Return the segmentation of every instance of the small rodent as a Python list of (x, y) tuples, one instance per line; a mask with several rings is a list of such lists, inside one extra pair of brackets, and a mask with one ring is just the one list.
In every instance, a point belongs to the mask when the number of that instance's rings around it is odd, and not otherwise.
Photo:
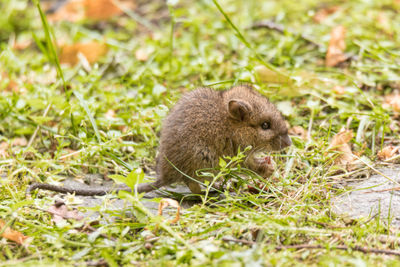
[[(286, 124), (281, 114), (273, 104), (249, 85), (239, 85), (223, 91), (218, 91), (208, 88), (199, 88), (183, 95), (164, 120), (161, 132), (159, 151), (156, 160), (156, 169), (157, 177), (156, 182), (139, 184), (137, 188), (138, 193), (147, 192), (178, 182), (184, 182), (194, 194), (201, 194), (201, 187), (197, 182), (185, 177), (182, 173), (199, 181), (204, 179), (196, 176), (196, 171), (201, 169), (218, 167), (220, 157), (237, 155), (238, 150), (251, 146), (251, 150), (247, 157), (252, 157), (244, 162), (244, 166), (265, 177), (269, 176), (273, 170), (270, 158), (255, 159), (252, 152), (260, 151), (265, 152), (277, 151), (289, 146), (291, 142)], [(109, 192), (103, 189), (72, 189), (41, 183), (35, 183), (28, 187), (27, 194), (38, 188), (65, 193), (74, 193), (78, 195), (103, 195)]]

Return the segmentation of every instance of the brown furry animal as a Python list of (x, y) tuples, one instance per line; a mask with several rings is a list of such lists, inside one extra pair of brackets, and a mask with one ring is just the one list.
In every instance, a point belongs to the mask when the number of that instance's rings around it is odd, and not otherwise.
[[(184, 182), (194, 194), (201, 193), (201, 187), (196, 181), (203, 181), (200, 177), (196, 176), (196, 171), (200, 169), (218, 167), (219, 157), (236, 155), (239, 148), (243, 149), (252, 145), (248, 158), (252, 156), (255, 151), (267, 152), (280, 150), (291, 145), (287, 127), (281, 114), (273, 104), (266, 98), (249, 86), (242, 85), (223, 91), (218, 91), (208, 88), (200, 88), (183, 95), (164, 120), (161, 135), (159, 151), (156, 161), (156, 169), (157, 177), (156, 182), (141, 184), (137, 187), (137, 192), (148, 192), (166, 185), (178, 182)], [(99, 195), (108, 193), (103, 189), (71, 189), (38, 183), (29, 186), (27, 193), (37, 188), (61, 192), (68, 192), (80, 195)], [(270, 159), (258, 159), (252, 158), (245, 161), (245, 166), (263, 176), (269, 176), (273, 170)], [(187, 176), (193, 177), (195, 181), (186, 177)]]

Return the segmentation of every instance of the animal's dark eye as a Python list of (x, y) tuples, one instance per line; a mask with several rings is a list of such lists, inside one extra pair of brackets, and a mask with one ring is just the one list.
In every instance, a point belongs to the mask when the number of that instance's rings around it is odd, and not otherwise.
[(261, 124), (261, 128), (264, 130), (266, 130), (270, 129), (270, 124), (268, 122), (264, 122)]

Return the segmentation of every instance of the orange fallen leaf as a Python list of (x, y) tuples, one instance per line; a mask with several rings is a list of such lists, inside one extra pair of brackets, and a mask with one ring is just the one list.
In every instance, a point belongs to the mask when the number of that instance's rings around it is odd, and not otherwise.
[(335, 86), (334, 86), (332, 90), (337, 94), (339, 95), (343, 95), (346, 91), (345, 87), (337, 85)]
[(388, 95), (384, 97), (384, 100), (383, 107), (389, 107), (393, 109), (393, 111), (398, 112), (400, 112), (400, 95), (397, 90), (392, 94)]
[(15, 42), (12, 47), (15, 50), (23, 50), (27, 48), (32, 44), (32, 40), (30, 39), (26, 39), (28, 40), (18, 41), (20, 42)]
[(347, 59), (346, 55), (344, 53), (345, 47), (346, 49), (345, 39), (345, 35), (346, 29), (342, 26), (341, 25), (333, 28), (330, 35), (330, 41), (329, 43), (325, 61), (325, 65), (329, 67), (333, 67)]
[(138, 48), (140, 49), (136, 50), (135, 55), (136, 59), (140, 61), (147, 61), (149, 56), (149, 55), (146, 49), (142, 48)]
[(110, 109), (105, 113), (105, 117), (108, 119), (112, 119), (116, 117), (116, 114), (114, 110), (112, 109)]
[(99, 20), (107, 19), (124, 13), (123, 9), (127, 9), (132, 10), (136, 7), (135, 1), (129, 0), (124, 1), (112, 0), (85, 0), (85, 16), (92, 19)]
[(72, 65), (78, 64), (79, 60), (78, 54), (80, 53), (86, 58), (88, 62), (92, 64), (98, 60), (102, 56), (106, 54), (108, 49), (106, 45), (102, 43), (97, 42), (93, 42), (83, 43), (79, 43), (72, 45), (66, 45), (61, 48), (60, 62)]
[(70, 0), (60, 7), (52, 14), (47, 15), (47, 19), (50, 21), (54, 22), (61, 21), (66, 21), (75, 22), (81, 20), (85, 17), (85, 9), (84, 0)]
[(297, 136), (304, 140), (306, 140), (308, 135), (308, 131), (303, 128), (304, 127), (298, 126), (294, 126), (288, 130), (288, 133), (291, 135)]
[(16, 137), (18, 138), (14, 138), (11, 143), (12, 146), (26, 146), (28, 142), (26, 138), (22, 137)]
[(108, 19), (114, 16), (122, 15), (124, 13), (123, 9), (127, 9), (131, 10), (136, 7), (135, 1), (129, 0), (122, 1), (114, 0), (70, 0), (59, 8), (54, 13), (47, 16), (48, 20), (53, 22), (60, 21), (66, 21), (75, 22), (81, 20), (85, 18), (97, 20), (103, 20)]
[(378, 13), (377, 20), (377, 26), (381, 29), (386, 33), (388, 34), (392, 34), (393, 32), (390, 22), (390, 20), (388, 17), (387, 13), (386, 13), (382, 11)]
[(329, 146), (327, 150), (335, 151), (340, 153), (335, 159), (335, 164), (342, 165), (346, 165), (355, 161), (356, 157), (353, 155), (352, 150), (349, 144), (348, 145), (349, 141), (353, 138), (353, 132), (350, 130), (342, 130), (333, 137)]
[(161, 198), (158, 209), (158, 215), (162, 215), (164, 209), (169, 206), (175, 207), (177, 209), (175, 218), (169, 221), (171, 223), (176, 223), (180, 218), (180, 207), (179, 203), (175, 200), (166, 198), (162, 199)]
[(330, 7), (323, 8), (319, 10), (318, 10), (314, 16), (313, 15), (313, 19), (316, 23), (320, 23), (324, 20), (330, 15), (334, 13), (339, 10), (339, 7), (337, 6), (332, 6)]
[(398, 146), (388, 145), (378, 152), (377, 155), (380, 160), (387, 160), (391, 158), (395, 155), (399, 153), (400, 147)]
[(5, 238), (15, 242), (21, 245), (24, 245), (28, 238), (28, 237), (19, 232), (8, 227), (6, 229), (2, 229), (4, 228), (6, 224), (5, 221), (4, 221), (0, 219), (0, 231), (2, 231), (2, 232), (1, 236)]
[(3, 158), (7, 158), (9, 155), (7, 149), (8, 151), (9, 146), (7, 142), (4, 141), (0, 143), (0, 157)]
[(0, 74), (0, 80), (4, 80), (8, 81), (7, 86), (6, 84), (5, 90), (9, 92), (13, 92), (18, 93), (19, 91), (19, 89), (16, 82), (9, 77), (8, 73), (4, 72), (3, 72), (1, 73)]

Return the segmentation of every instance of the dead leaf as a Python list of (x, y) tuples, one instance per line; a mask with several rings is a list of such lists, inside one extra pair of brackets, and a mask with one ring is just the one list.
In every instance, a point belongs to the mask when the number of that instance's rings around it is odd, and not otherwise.
[(390, 19), (388, 17), (387, 13), (386, 13), (382, 11), (378, 13), (377, 20), (377, 26), (381, 29), (386, 33), (388, 34), (392, 34), (393, 32), (393, 30), (390, 23)]
[(62, 21), (66, 21), (75, 22), (81, 20), (85, 17), (85, 1), (83, 0), (69, 0), (52, 14), (47, 15), (47, 19), (52, 22)]
[(30, 39), (26, 39), (28, 40), (18, 41), (20, 42), (15, 42), (12, 47), (14, 51), (15, 50), (24, 50), (29, 47), (32, 43), (32, 40)]
[(123, 9), (133, 10), (136, 6), (135, 1), (129, 0), (124, 1), (112, 0), (85, 0), (85, 16), (90, 19), (101, 20), (110, 18), (114, 16), (120, 15), (124, 13)]
[(335, 159), (335, 164), (342, 165), (346, 165), (353, 162), (356, 159), (352, 152), (352, 150), (349, 144), (348, 145), (349, 141), (353, 138), (353, 132), (350, 130), (342, 130), (332, 138), (331, 142), (327, 150), (335, 151), (340, 153)]
[(112, 109), (110, 109), (105, 113), (105, 117), (108, 119), (114, 119), (116, 116), (116, 114), (114, 110)]
[(55, 202), (55, 204), (50, 207), (47, 211), (53, 215), (52, 221), (56, 223), (60, 223), (66, 219), (73, 219), (79, 221), (83, 219), (83, 216), (78, 210), (74, 209), (70, 211), (66, 205), (62, 202)]
[(11, 146), (26, 146), (28, 142), (26, 138), (22, 137), (16, 137), (18, 138), (14, 138), (11, 143)]
[(81, 20), (85, 18), (96, 20), (103, 20), (108, 19), (115, 16), (121, 15), (124, 13), (123, 9), (133, 10), (136, 6), (135, 1), (131, 0), (120, 1), (116, 0), (70, 0), (59, 8), (54, 13), (47, 16), (48, 20), (53, 22), (60, 21), (66, 21), (75, 22)]
[(335, 86), (334, 86), (332, 90), (337, 94), (340, 95), (342, 95), (346, 92), (345, 87), (337, 85)]
[(91, 64), (97, 61), (102, 56), (106, 54), (108, 49), (105, 44), (93, 41), (93, 42), (82, 43), (78, 43), (73, 45), (66, 45), (61, 48), (60, 62), (72, 65), (78, 64), (79, 60), (78, 53), (82, 54), (87, 60)]
[(162, 215), (164, 209), (169, 206), (175, 207), (177, 209), (175, 218), (169, 221), (171, 223), (175, 223), (179, 221), (180, 217), (180, 207), (179, 203), (175, 200), (166, 198), (162, 198), (159, 204), (158, 211), (158, 215)]
[(393, 111), (398, 112), (400, 112), (400, 95), (397, 90), (392, 94), (384, 96), (384, 100), (383, 107), (389, 108), (387, 107), (389, 107), (393, 109)]
[(377, 155), (380, 160), (387, 160), (391, 158), (397, 154), (399, 153), (400, 147), (400, 146), (398, 146), (388, 145), (378, 152)]
[(19, 91), (19, 89), (16, 82), (12, 79), (11, 80), (8, 74), (9, 73), (3, 72), (0, 75), (0, 80), (3, 81), (5, 80), (9, 82), (8, 83), (6, 87), (5, 86), (5, 90), (9, 92), (13, 92), (18, 93)]
[(0, 143), (0, 157), (3, 158), (8, 158), (9, 156), (8, 151), (7, 151), (9, 147), (8, 143), (4, 141)]
[(146, 49), (142, 48), (138, 48), (140, 49), (136, 50), (135, 55), (136, 59), (140, 61), (147, 61), (149, 56), (149, 55)]
[(330, 7), (323, 8), (319, 10), (318, 10), (314, 16), (313, 15), (313, 19), (316, 23), (320, 23), (324, 20), (330, 15), (338, 11), (339, 9), (339, 7), (337, 6), (332, 6)]
[(6, 224), (5, 221), (4, 221), (0, 219), (0, 231), (2, 231), (2, 232), (1, 236), (5, 238), (15, 242), (21, 245), (22, 245), (26, 244), (28, 237), (19, 232), (14, 230), (9, 227), (7, 227), (3, 232), (3, 228), (4, 228)]
[(309, 132), (302, 127), (300, 126), (294, 126), (288, 130), (288, 133), (291, 135), (297, 136), (304, 140), (307, 140), (308, 133)]
[(346, 55), (344, 53), (345, 47), (346, 49), (345, 39), (345, 35), (346, 29), (342, 26), (341, 25), (333, 28), (330, 35), (330, 40), (328, 48), (327, 55), (326, 53), (325, 65), (329, 67), (333, 67), (347, 59)]

